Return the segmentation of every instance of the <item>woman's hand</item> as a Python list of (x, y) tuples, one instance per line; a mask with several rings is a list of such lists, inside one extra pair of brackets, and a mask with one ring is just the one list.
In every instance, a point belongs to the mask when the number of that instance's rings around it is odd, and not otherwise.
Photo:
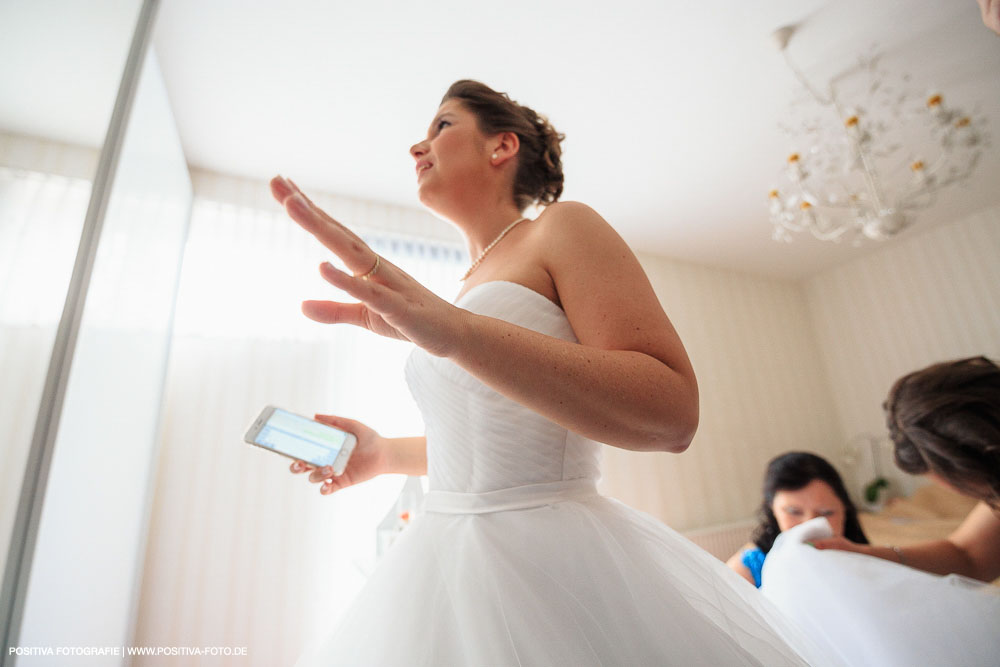
[(356, 235), (317, 207), (290, 181), (278, 176), (270, 184), (272, 194), (285, 208), (291, 218), (340, 258), (353, 274), (346, 273), (325, 262), (319, 270), (325, 280), (361, 302), (351, 304), (322, 301), (303, 301), (303, 312), (308, 318), (325, 323), (347, 323), (362, 327), (383, 336), (410, 341), (438, 356), (445, 356), (462, 336), (460, 310), (432, 293), (400, 269), (379, 256)]
[(984, 25), (999, 35), (1000, 35), (1000, 0), (978, 0)]
[(290, 467), (291, 472), (298, 474), (309, 472), (308, 480), (313, 483), (321, 483), (320, 493), (326, 495), (367, 480), (387, 471), (387, 462), (386, 441), (373, 429), (355, 420), (329, 415), (316, 415), (315, 420), (354, 434), (357, 439), (357, 444), (342, 475), (334, 476), (330, 466), (318, 469), (301, 461), (294, 461)]
[(816, 548), (821, 550), (830, 549), (839, 550), (871, 555), (869, 545), (855, 543), (842, 536), (811, 540), (809, 543)]

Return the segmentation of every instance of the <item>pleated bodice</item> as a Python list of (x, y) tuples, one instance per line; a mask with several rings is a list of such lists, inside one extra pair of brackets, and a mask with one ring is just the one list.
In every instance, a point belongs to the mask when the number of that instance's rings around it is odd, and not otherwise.
[[(417, 347), (406, 365), (407, 381), (423, 415), (426, 429), (429, 485), (432, 490), (479, 493), (523, 485), (580, 479), (598, 480), (599, 475), (600, 445), (568, 430), (490, 388), (449, 360), (435, 357)], [(497, 318), (566, 341), (578, 341), (562, 308), (537, 292), (514, 282), (494, 281), (476, 285), (455, 304), (475, 313)]]

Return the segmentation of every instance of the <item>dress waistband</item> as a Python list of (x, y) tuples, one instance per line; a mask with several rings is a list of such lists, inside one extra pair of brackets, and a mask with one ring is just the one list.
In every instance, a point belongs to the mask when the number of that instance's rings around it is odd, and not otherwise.
[(598, 495), (595, 481), (591, 479), (574, 479), (568, 480), (518, 486), (480, 493), (472, 493), (435, 490), (427, 493), (424, 499), (424, 511), (434, 513), (457, 514), (478, 514), (535, 508), (573, 499), (579, 499)]

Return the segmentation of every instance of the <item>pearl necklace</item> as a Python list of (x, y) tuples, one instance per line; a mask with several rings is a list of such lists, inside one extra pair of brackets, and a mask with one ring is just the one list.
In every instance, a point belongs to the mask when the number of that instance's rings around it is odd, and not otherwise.
[(475, 260), (474, 260), (469, 268), (460, 280), (464, 282), (475, 271), (486, 256), (505, 236), (509, 232), (520, 223), (529, 220), (525, 216), (508, 225), (492, 242), (488, 244)]

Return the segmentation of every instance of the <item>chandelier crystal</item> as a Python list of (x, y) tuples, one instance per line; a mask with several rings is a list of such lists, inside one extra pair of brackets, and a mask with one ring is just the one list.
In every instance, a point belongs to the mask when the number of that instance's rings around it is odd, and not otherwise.
[[(915, 212), (933, 205), (940, 190), (969, 179), (989, 142), (985, 115), (948, 106), (941, 92), (923, 93), (912, 88), (908, 74), (893, 79), (881, 66), (877, 52), (859, 59), (858, 66), (833, 77), (824, 96), (816, 91), (790, 59), (786, 47), (796, 27), (787, 25), (773, 34), (787, 64), (808, 94), (793, 104), (797, 123), (780, 126), (800, 149), (788, 156), (784, 174), (786, 183), (769, 191), (770, 213), (775, 241), (791, 242), (793, 233), (808, 232), (820, 240), (840, 241), (848, 237), (855, 246), (865, 239), (882, 240), (889, 239), (914, 223)], [(858, 86), (859, 73), (867, 75), (867, 81)]]

